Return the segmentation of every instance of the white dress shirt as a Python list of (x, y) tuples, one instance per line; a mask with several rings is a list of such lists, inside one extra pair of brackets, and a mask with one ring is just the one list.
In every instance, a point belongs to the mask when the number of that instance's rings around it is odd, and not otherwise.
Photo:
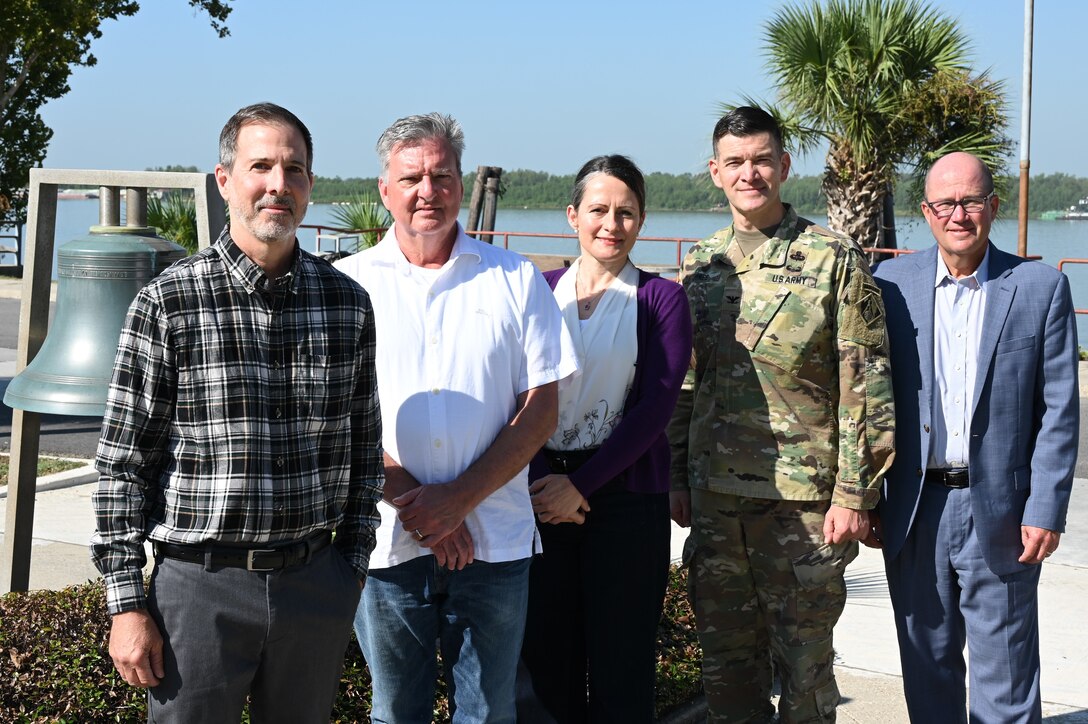
[(928, 468), (966, 468), (969, 464), (969, 441), (978, 352), (984, 320), (989, 251), (973, 274), (957, 280), (952, 276), (942, 258), (938, 255), (935, 283), (934, 316), (934, 393), (932, 397), (932, 429)]

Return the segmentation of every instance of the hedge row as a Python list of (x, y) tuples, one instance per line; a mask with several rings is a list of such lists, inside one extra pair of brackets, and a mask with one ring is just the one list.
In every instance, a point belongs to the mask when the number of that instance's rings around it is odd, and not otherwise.
[[(106, 610), (104, 588), (101, 579), (61, 590), (14, 593), (0, 597), (0, 722), (45, 722), (91, 724), (110, 722), (137, 722), (146, 720), (145, 698), (141, 691), (128, 686), (116, 673), (107, 653), (109, 620)], [(657, 666), (657, 710), (660, 715), (693, 698), (701, 690), (699, 656), (692, 615), (686, 595), (686, 572), (673, 568), (659, 635)], [(350, 643), (333, 716), (334, 722), (357, 722), (369, 720), (370, 678), (354, 636)], [(440, 681), (434, 720), (449, 722), (444, 688)]]

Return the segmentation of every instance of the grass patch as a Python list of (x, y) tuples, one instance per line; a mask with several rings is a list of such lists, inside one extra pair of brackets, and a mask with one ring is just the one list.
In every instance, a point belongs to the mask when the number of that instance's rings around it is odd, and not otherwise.
[[(40, 457), (37, 466), (37, 477), (39, 477), (82, 467), (88, 463), (81, 461), (74, 461), (55, 458), (44, 457)], [(6, 486), (8, 482), (8, 477), (10, 454), (0, 454), (0, 486)]]

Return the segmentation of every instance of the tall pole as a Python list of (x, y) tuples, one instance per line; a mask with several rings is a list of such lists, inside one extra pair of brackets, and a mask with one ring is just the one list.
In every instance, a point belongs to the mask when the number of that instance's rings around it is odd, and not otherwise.
[(1022, 258), (1027, 256), (1028, 205), (1029, 187), (1031, 96), (1033, 33), (1033, 0), (1025, 0), (1024, 31), (1023, 70), (1020, 157), (1018, 227), (1018, 253)]

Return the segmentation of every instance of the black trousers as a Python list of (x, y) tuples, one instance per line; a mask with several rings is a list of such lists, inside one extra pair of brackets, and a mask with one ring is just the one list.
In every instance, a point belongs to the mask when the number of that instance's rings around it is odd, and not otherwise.
[(524, 670), (519, 688), (518, 722), (621, 722), (628, 724), (654, 721), (655, 642), (668, 578), (670, 531), (668, 494), (633, 494), (610, 484), (589, 498), (591, 510), (583, 524), (540, 525), (544, 551), (531, 564), (528, 615), (522, 654)]

